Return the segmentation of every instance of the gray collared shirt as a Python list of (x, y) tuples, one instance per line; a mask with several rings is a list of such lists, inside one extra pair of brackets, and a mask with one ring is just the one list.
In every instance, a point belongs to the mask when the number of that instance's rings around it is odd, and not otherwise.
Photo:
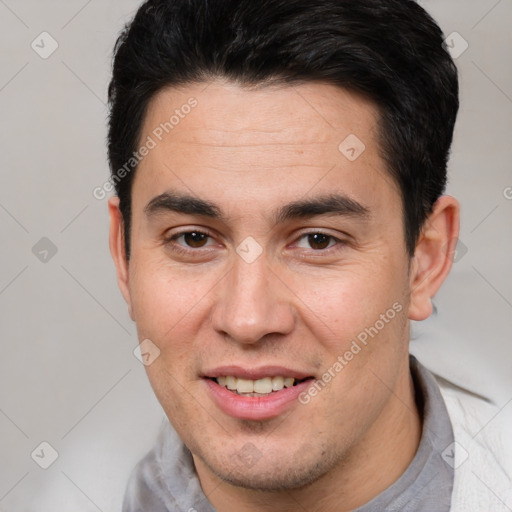
[[(454, 469), (444, 461), (441, 454), (454, 440), (452, 427), (445, 404), (436, 381), (432, 374), (417, 361), (414, 356), (410, 356), (410, 368), (416, 392), (416, 398), (423, 422), (422, 434), (417, 453), (401, 477), (393, 484), (363, 506), (358, 508), (353, 512), (374, 512), (391, 511), (414, 512), (449, 512), (454, 478)], [(216, 512), (202, 491), (194, 466), (192, 456), (169, 423), (165, 421), (155, 446), (135, 467), (128, 483), (123, 505), (123, 512)]]

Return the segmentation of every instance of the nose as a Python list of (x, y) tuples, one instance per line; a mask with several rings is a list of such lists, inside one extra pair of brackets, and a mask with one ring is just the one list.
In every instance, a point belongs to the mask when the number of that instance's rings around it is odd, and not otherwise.
[(257, 260), (249, 263), (237, 256), (233, 267), (216, 291), (217, 295), (212, 316), (212, 323), (215, 330), (232, 340), (241, 344), (254, 344), (261, 340), (268, 335), (285, 335), (291, 333), (295, 323), (292, 304), (289, 296), (290, 292), (269, 266), (263, 253)]

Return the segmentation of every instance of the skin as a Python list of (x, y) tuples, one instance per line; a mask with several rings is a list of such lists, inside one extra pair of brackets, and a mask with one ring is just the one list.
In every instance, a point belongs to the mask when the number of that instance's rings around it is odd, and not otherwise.
[[(408, 365), (409, 319), (422, 320), (431, 315), (431, 301), (450, 270), (458, 232), (459, 208), (456, 200), (445, 195), (438, 200), (423, 229), (413, 259), (406, 252), (400, 191), (388, 174), (379, 152), (376, 107), (362, 96), (322, 83), (248, 89), (219, 79), (209, 83), (162, 90), (151, 101), (142, 130), (141, 142), (192, 96), (199, 103), (139, 164), (132, 189), (131, 257), (128, 263), (124, 251), (123, 226), (117, 198), (110, 199), (110, 246), (117, 270), (119, 286), (137, 327), (139, 340), (150, 339), (162, 353), (146, 370), (152, 386), (172, 425), (191, 451), (203, 491), (218, 511), (345, 511), (363, 505), (397, 480), (414, 457), (422, 431)], [(359, 333), (371, 326), (397, 302), (402, 309), (306, 406), (296, 401), (280, 417), (259, 421), (240, 420), (224, 414), (211, 399), (202, 376), (204, 370), (233, 363), (246, 367), (277, 365), (302, 370), (319, 379), (351, 345)], [(346, 196), (366, 207), (367, 215), (322, 214), (275, 223), (274, 213), (285, 204), (335, 193)], [(165, 211), (147, 216), (145, 206), (167, 190), (216, 203), (224, 219)], [(350, 134), (355, 134), (367, 147), (355, 161), (349, 161), (337, 147)], [(235, 250), (249, 235), (259, 243), (263, 254), (248, 264)], [(171, 235), (197, 230), (211, 235), (191, 246), (189, 236), (166, 242)], [(241, 463), (240, 452), (250, 446), (259, 457), (253, 465)], [(320, 231), (330, 236), (322, 246), (306, 235)], [(173, 247), (189, 250), (183, 255)]]

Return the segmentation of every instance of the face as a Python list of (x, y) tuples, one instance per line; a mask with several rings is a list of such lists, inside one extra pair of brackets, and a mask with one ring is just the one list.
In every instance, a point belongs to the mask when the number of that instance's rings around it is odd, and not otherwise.
[[(390, 398), (408, 385), (408, 309), (410, 297), (409, 257), (406, 253), (400, 192), (387, 173), (379, 152), (376, 108), (364, 98), (331, 85), (317, 84), (244, 89), (232, 83), (214, 82), (161, 91), (149, 105), (140, 140), (143, 145), (150, 138), (156, 143), (138, 166), (132, 189), (131, 252), (124, 292), (141, 340), (149, 339), (161, 353), (146, 369), (152, 386), (174, 428), (205, 470), (235, 485), (255, 489), (290, 489), (305, 485), (360, 455), (364, 444), (385, 432), (397, 401)], [(168, 134), (161, 127), (178, 110)]]

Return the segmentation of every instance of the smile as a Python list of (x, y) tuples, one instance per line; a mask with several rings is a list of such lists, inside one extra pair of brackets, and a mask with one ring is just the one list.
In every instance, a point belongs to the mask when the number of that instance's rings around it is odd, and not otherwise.
[(240, 378), (232, 376), (220, 376), (215, 379), (218, 384), (223, 387), (240, 395), (260, 397), (265, 396), (271, 393), (280, 391), (285, 388), (289, 388), (300, 382), (292, 377), (274, 376), (276, 377), (266, 377), (261, 379), (255, 380)]
[(263, 420), (277, 417), (293, 406), (301, 392), (305, 391), (314, 380), (314, 376), (309, 376), (304, 373), (270, 367), (258, 370), (244, 370), (239, 367), (226, 367), (207, 373), (203, 379), (207, 388), (207, 393), (217, 407), (226, 414), (234, 418), (248, 420)]

